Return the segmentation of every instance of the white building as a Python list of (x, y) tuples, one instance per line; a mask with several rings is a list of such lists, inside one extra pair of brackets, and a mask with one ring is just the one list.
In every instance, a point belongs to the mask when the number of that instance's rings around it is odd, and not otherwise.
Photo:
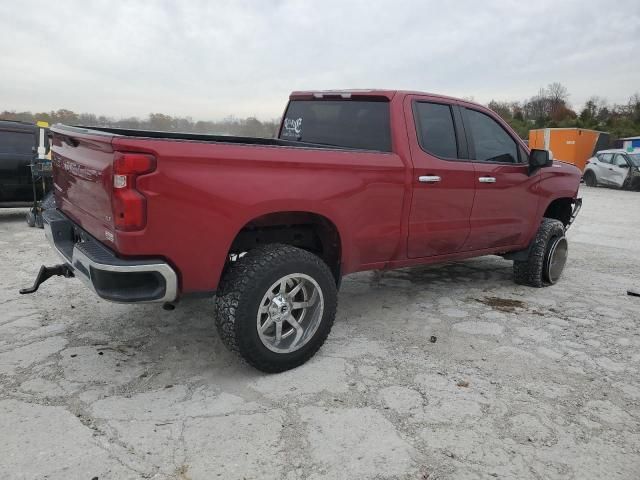
[(623, 148), (627, 151), (629, 151), (640, 150), (640, 136), (636, 136), (632, 137), (629, 137), (620, 139), (622, 142), (622, 148)]

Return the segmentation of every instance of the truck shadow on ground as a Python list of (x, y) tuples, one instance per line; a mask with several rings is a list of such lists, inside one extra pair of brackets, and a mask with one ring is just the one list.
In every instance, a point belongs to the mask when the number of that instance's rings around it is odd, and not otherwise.
[[(106, 369), (116, 369), (128, 385), (143, 382), (146, 388), (156, 385), (155, 388), (192, 381), (200, 383), (231, 383), (227, 387), (233, 389), (232, 379), (252, 380), (264, 375), (242, 362), (239, 356), (227, 350), (220, 340), (215, 328), (215, 308), (213, 299), (189, 299), (180, 302), (174, 311), (163, 311), (157, 305), (113, 306), (121, 314), (114, 318), (105, 316), (104, 301), (97, 304), (103, 315), (97, 322), (86, 322), (90, 331), (81, 333), (84, 339), (101, 339), (91, 342), (95, 362), (105, 362)], [(389, 272), (368, 272), (355, 274), (345, 278), (340, 292), (338, 313), (333, 334), (328, 338), (329, 343), (337, 341), (333, 336), (346, 329), (369, 341), (384, 342), (400, 324), (411, 323), (410, 328), (418, 330), (424, 327), (421, 318), (414, 315), (421, 309), (430, 313), (424, 316), (425, 323), (433, 312), (430, 306), (443, 296), (469, 302), (471, 308), (477, 308), (477, 302), (468, 299), (471, 286), (487, 291), (495, 291), (511, 284), (511, 263), (496, 257), (486, 258), (435, 266), (410, 268)], [(92, 374), (94, 380), (107, 383), (111, 373), (101, 380), (99, 370)], [(74, 368), (82, 370), (83, 366), (79, 362)]]

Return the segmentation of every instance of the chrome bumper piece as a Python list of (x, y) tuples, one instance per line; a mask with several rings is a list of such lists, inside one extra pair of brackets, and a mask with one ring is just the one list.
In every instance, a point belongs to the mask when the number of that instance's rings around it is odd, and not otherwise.
[(101, 298), (111, 301), (121, 303), (169, 302), (176, 300), (178, 292), (177, 274), (170, 265), (161, 260), (150, 259), (138, 260), (127, 260), (119, 258), (110, 250), (91, 236), (57, 209), (53, 209), (43, 212), (45, 235), (52, 246), (70, 267), (75, 275)]

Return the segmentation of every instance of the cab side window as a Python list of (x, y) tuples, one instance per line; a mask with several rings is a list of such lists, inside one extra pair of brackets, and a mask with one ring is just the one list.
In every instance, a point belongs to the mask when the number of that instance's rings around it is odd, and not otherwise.
[(429, 153), (438, 157), (444, 158), (455, 159), (459, 158), (456, 135), (451, 107), (449, 105), (426, 102), (416, 102), (414, 105), (414, 116), (419, 142), (422, 149)]
[(475, 110), (466, 109), (466, 118), (465, 127), (470, 131), (475, 149), (475, 159), (479, 161), (502, 163), (518, 163), (518, 147), (516, 142), (506, 131), (501, 125), (488, 115)]

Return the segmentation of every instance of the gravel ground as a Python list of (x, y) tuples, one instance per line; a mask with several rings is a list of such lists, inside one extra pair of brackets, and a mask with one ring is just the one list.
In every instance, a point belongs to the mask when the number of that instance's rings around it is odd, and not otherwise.
[(54, 279), (33, 296), (18, 296), (17, 289), (31, 283), (40, 264), (59, 263), (39, 230), (26, 228), (22, 211), (0, 211), (0, 477), (15, 479), (314, 479), (495, 479), (640, 479), (640, 298), (626, 296), (627, 287), (640, 288), (640, 193), (583, 188), (584, 208), (570, 234), (570, 261), (559, 285), (539, 290), (514, 285), (511, 280), (511, 263), (498, 257), (485, 257), (441, 266), (347, 276), (341, 288), (337, 321), (328, 341), (316, 357), (303, 367), (278, 375), (264, 375), (248, 367), (224, 349), (213, 328), (212, 300), (187, 301), (170, 313), (157, 306), (123, 306), (100, 301), (76, 280)]

